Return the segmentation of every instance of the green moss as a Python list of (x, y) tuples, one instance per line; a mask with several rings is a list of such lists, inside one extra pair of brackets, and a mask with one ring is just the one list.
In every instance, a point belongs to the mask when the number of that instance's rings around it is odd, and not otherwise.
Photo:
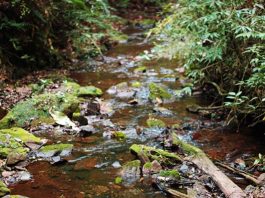
[(54, 145), (49, 145), (42, 147), (39, 151), (43, 153), (49, 152), (53, 151), (60, 152), (64, 150), (71, 150), (73, 149), (73, 145), (71, 144), (52, 144)]
[(113, 137), (119, 140), (122, 140), (126, 138), (126, 134), (125, 136), (124, 132), (120, 131), (116, 131), (113, 133)]
[(135, 88), (140, 88), (142, 85), (142, 83), (138, 81), (134, 81), (136, 82), (132, 82), (131, 86)]
[(134, 70), (135, 73), (141, 73), (146, 72), (147, 68), (144, 66), (140, 66), (135, 69)]
[(37, 137), (25, 130), (21, 128), (13, 127), (15, 128), (5, 129), (0, 130), (0, 133), (4, 135), (9, 135), (13, 137), (13, 138), (17, 138), (23, 141), (24, 142), (33, 142), (40, 143), (41, 141), (41, 139)]
[(67, 89), (63, 91), (65, 92), (69, 92), (73, 94), (73, 95), (77, 95), (78, 92), (80, 88), (80, 85), (74, 82), (68, 81), (64, 81), (63, 84), (63, 86)]
[(0, 180), (0, 195), (1, 197), (5, 195), (10, 193), (10, 191), (7, 187), (3, 182), (3, 181)]
[(179, 124), (174, 124), (170, 127), (173, 129), (180, 129), (181, 128)]
[(40, 143), (41, 141), (41, 139), (28, 132), (23, 129), (19, 128), (13, 128), (9, 129), (4, 129), (0, 130), (0, 143), (1, 141), (0, 148), (0, 156), (2, 157), (6, 157), (11, 153), (16, 153), (22, 156), (26, 156), (29, 151), (29, 149), (24, 147), (23, 143), (30, 142)]
[(163, 88), (154, 83), (150, 83), (149, 85), (149, 89), (150, 93), (149, 98), (153, 100), (154, 99), (159, 98), (166, 99), (170, 99), (172, 97), (170, 93), (168, 92)]
[(165, 128), (166, 126), (166, 124), (161, 120), (153, 118), (149, 118), (146, 122), (148, 127), (153, 128), (151, 127)]
[(117, 41), (118, 42), (123, 41), (127, 41), (128, 39), (128, 35), (119, 33), (120, 34), (112, 34), (110, 38), (112, 42), (113, 40), (114, 42)]
[(182, 159), (177, 155), (161, 149), (156, 149), (156, 148), (143, 145), (133, 144), (130, 148), (131, 151), (141, 157), (146, 156), (150, 159), (153, 160), (157, 160), (158, 162), (171, 163), (175, 162), (176, 161), (182, 161)]
[(42, 124), (54, 125), (55, 123), (55, 122), (52, 117), (42, 117), (37, 119), (36, 119), (31, 122), (31, 126), (34, 127), (38, 126)]
[(38, 124), (45, 123), (47, 124), (52, 123), (51, 119), (50, 111), (58, 111), (62, 112), (67, 115), (70, 115), (78, 109), (79, 109), (79, 104), (84, 100), (78, 96), (98, 96), (102, 94), (101, 90), (97, 88), (92, 86), (82, 87), (76, 83), (67, 81), (63, 81), (55, 94), (47, 91), (38, 95), (34, 95), (33, 97), (19, 103), (15, 105), (15, 106), (0, 122), (0, 129), (13, 127), (16, 126), (16, 127), (37, 126)]
[(102, 90), (96, 87), (92, 86), (87, 86), (83, 87), (79, 87), (81, 88), (78, 90), (78, 96), (82, 97), (83, 96), (101, 96), (103, 94)]
[(205, 155), (205, 153), (200, 149), (196, 147), (184, 142), (179, 139), (175, 133), (172, 133), (173, 146), (174, 145), (175, 145), (183, 149), (184, 152), (190, 155), (197, 155), (195, 156), (201, 155)]
[(180, 178), (180, 175), (178, 171), (176, 170), (163, 170), (161, 171), (160, 171), (159, 175), (165, 177), (179, 178), (178, 179)]
[(114, 182), (116, 183), (114, 184), (121, 184), (123, 180), (122, 177), (116, 177)]
[(134, 160), (129, 162), (128, 162), (122, 167), (129, 168), (136, 167), (137, 168), (141, 166), (141, 164), (140, 160)]
[(139, 24), (144, 25), (153, 25), (157, 22), (155, 20), (151, 19), (143, 19), (140, 21), (138, 21)]
[(150, 162), (146, 162), (143, 167), (145, 169), (151, 169), (152, 167), (152, 163)]

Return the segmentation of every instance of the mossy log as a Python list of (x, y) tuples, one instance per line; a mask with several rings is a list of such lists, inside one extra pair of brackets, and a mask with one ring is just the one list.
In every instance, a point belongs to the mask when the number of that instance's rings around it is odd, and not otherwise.
[(143, 145), (133, 144), (130, 148), (130, 149), (133, 153), (137, 155), (144, 165), (147, 161), (148, 162), (151, 160), (156, 160), (161, 163), (170, 164), (174, 164), (174, 163), (182, 161), (181, 157), (176, 154), (168, 152), (164, 150), (160, 149), (156, 149), (156, 148)]
[(228, 198), (242, 198), (246, 197), (246, 195), (240, 187), (239, 187), (232, 181), (217, 167), (214, 164), (201, 149), (186, 143), (180, 140), (175, 133), (172, 133), (173, 146), (174, 145), (179, 146), (185, 153), (189, 154), (189, 157), (185, 159), (195, 164), (199, 169), (200, 169), (210, 176), (216, 184), (225, 195)]

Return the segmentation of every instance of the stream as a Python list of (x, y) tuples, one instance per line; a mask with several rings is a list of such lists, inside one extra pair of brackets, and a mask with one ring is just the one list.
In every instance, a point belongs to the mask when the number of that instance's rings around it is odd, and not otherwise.
[[(188, 123), (186, 129), (179, 133), (181, 139), (199, 146), (213, 159), (224, 160), (235, 160), (238, 156), (256, 154), (263, 150), (264, 140), (249, 134), (254, 131), (244, 130), (238, 132), (221, 128), (222, 122), (216, 124), (218, 129), (212, 130), (213, 122), (186, 111), (187, 106), (193, 104), (204, 105), (208, 102), (198, 96), (188, 97), (166, 101), (162, 106), (164, 108), (158, 108), (148, 100), (148, 84), (153, 82), (165, 86), (171, 94), (186, 83), (184, 77), (175, 69), (181, 67), (176, 60), (158, 59), (140, 63), (138, 55), (151, 48), (152, 44), (144, 42), (144, 33), (141, 28), (129, 27), (123, 31), (129, 36), (128, 42), (121, 43), (114, 47), (101, 59), (92, 63), (96, 66), (79, 71), (73, 72), (69, 75), (81, 85), (95, 85), (105, 92), (101, 99), (112, 107), (108, 115), (97, 121), (97, 118), (89, 117), (97, 126), (97, 133), (87, 137), (79, 137), (68, 135), (60, 136), (45, 134), (44, 137), (51, 139), (55, 142), (68, 142), (74, 144), (74, 149), (71, 155), (67, 158), (68, 162), (54, 165), (44, 161), (35, 162), (26, 167), (33, 176), (32, 180), (11, 186), (12, 194), (19, 194), (33, 198), (62, 197), (74, 198), (79, 197), (142, 197), (160, 198), (169, 196), (152, 186), (152, 182), (147, 180), (132, 182), (125, 182), (120, 185), (114, 183), (115, 178), (120, 175), (121, 167), (124, 163), (137, 158), (129, 152), (129, 147), (135, 143), (156, 146), (160, 143), (155, 139), (162, 131), (158, 129), (147, 129), (146, 120), (151, 116), (162, 120), (168, 125)], [(124, 131), (127, 137), (124, 141), (106, 138), (104, 134), (109, 127)], [(140, 85), (136, 94), (132, 94), (125, 84), (136, 83)], [(136, 72), (135, 69), (143, 65), (147, 68), (145, 72)], [(117, 92), (113, 86), (123, 83), (121, 92)], [(238, 184), (246, 185), (244, 180), (233, 178)], [(133, 99), (137, 99), (138, 104), (134, 105), (127, 103)], [(139, 130), (143, 131), (140, 135), (136, 132)]]

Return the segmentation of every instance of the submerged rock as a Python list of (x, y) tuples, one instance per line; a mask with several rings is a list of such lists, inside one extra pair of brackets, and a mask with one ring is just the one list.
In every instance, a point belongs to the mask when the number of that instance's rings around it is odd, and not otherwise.
[(92, 86), (86, 86), (84, 87), (80, 87), (78, 91), (78, 96), (82, 97), (87, 96), (101, 96), (103, 94), (102, 90), (96, 87)]
[(79, 132), (81, 137), (86, 137), (90, 135), (95, 133), (96, 131), (96, 129), (91, 125), (87, 125), (85, 126), (81, 126), (80, 128), (80, 132)]
[(141, 164), (140, 160), (136, 160), (128, 162), (124, 165), (123, 165), (121, 173), (121, 178), (122, 176), (123, 181), (130, 185), (131, 184), (140, 179), (141, 169), (140, 171), (141, 165)]
[(41, 148), (37, 153), (37, 157), (46, 158), (50, 158), (54, 156), (62, 156), (60, 157), (66, 156), (70, 154), (73, 148), (73, 145), (71, 144), (54, 144), (52, 145), (48, 145)]
[(146, 122), (148, 127), (153, 128), (151, 127), (165, 128), (166, 126), (166, 124), (161, 120), (153, 118), (149, 118)]
[(150, 99), (153, 100), (157, 98), (166, 99), (170, 99), (172, 96), (166, 89), (154, 83), (150, 83), (149, 86), (150, 95), (149, 96)]

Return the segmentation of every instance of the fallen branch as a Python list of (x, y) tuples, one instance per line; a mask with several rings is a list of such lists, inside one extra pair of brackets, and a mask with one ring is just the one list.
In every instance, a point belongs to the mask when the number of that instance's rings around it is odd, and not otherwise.
[(180, 192), (169, 188), (166, 188), (165, 191), (170, 194), (178, 198), (192, 198), (186, 194)]
[(245, 172), (235, 168), (229, 166), (221, 163), (220, 162), (216, 162), (216, 164), (222, 167), (227, 169), (228, 170), (232, 171), (232, 172), (237, 174), (247, 179), (252, 182), (256, 185), (260, 185), (262, 183), (254, 177)]
[(242, 198), (246, 197), (246, 195), (240, 187), (239, 187), (231, 180), (217, 167), (213, 164), (213, 163), (202, 150), (198, 148), (184, 142), (179, 139), (175, 133), (170, 134), (172, 135), (173, 144), (180, 147), (186, 153), (190, 155), (188, 156), (186, 160), (190, 161), (207, 174), (212, 178), (215, 183), (225, 195), (228, 198)]

